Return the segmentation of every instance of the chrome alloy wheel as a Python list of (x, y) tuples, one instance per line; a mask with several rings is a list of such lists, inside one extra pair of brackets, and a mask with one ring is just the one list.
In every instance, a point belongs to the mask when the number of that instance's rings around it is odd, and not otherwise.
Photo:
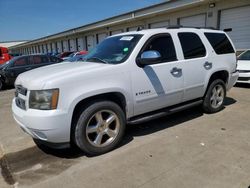
[(108, 145), (113, 142), (116, 138), (119, 132), (120, 128), (120, 124), (118, 116), (113, 112), (109, 110), (103, 110), (96, 112), (89, 120), (86, 127), (86, 135), (88, 142), (92, 145), (96, 147), (104, 147)]
[(220, 85), (216, 85), (212, 90), (212, 94), (210, 98), (210, 101), (212, 108), (216, 109), (216, 108), (220, 107), (223, 103), (225, 95), (223, 87)]

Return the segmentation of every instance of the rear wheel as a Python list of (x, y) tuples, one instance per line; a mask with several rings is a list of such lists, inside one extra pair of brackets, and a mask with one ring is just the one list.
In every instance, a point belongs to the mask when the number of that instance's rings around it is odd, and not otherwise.
[(97, 155), (105, 153), (115, 148), (119, 144), (122, 139), (125, 129), (125, 117), (124, 113), (120, 107), (116, 103), (109, 101), (102, 101), (98, 102), (95, 102), (91, 105), (82, 111), (80, 116), (75, 127), (74, 134), (74, 139), (77, 146), (83, 151), (91, 155)]
[(203, 108), (205, 112), (210, 113), (214, 113), (219, 111), (223, 109), (224, 105), (224, 100), (226, 96), (226, 90), (225, 83), (220, 79), (216, 79), (210, 84), (205, 95), (203, 103)]

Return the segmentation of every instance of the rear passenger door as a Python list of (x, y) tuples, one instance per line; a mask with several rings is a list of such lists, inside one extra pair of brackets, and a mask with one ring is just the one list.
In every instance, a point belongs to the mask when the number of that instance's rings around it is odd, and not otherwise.
[(180, 32), (177, 34), (179, 39), (183, 54), (183, 58), (182, 62), (184, 63), (183, 65), (184, 87), (185, 88), (184, 93), (183, 102), (202, 97), (204, 94), (205, 86), (205, 82), (212, 69), (213, 63), (209, 60), (209, 56), (208, 55), (209, 51), (205, 46), (201, 39), (202, 35), (203, 34), (199, 34), (192, 32)]

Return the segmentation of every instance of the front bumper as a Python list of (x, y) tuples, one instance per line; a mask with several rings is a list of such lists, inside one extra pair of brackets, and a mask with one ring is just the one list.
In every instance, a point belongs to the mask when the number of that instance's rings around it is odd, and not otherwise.
[(236, 83), (239, 76), (239, 72), (237, 71), (233, 73), (232, 72), (229, 78), (227, 86), (227, 90), (230, 90)]
[(38, 139), (46, 142), (55, 143), (65, 143), (70, 142), (70, 137), (71, 119), (68, 114), (69, 113), (59, 110), (48, 110), (48, 111), (28, 109), (29, 110), (24, 110), (20, 108), (16, 105), (15, 99), (13, 99), (12, 104), (13, 117), (23, 130), (35, 139)]
[(250, 83), (250, 72), (244, 72), (246, 73), (240, 72), (239, 75), (239, 79), (238, 77), (237, 83)]

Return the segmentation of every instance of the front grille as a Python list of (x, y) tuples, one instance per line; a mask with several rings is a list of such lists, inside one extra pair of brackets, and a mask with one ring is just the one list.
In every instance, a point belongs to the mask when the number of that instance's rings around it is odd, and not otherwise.
[[(25, 98), (27, 95), (27, 89), (21, 86), (22, 85), (18, 85), (16, 86), (15, 97), (16, 95), (15, 101), (16, 105), (20, 108), (24, 110), (26, 110), (26, 103)], [(24, 97), (19, 97), (21, 96), (18, 94), (20, 94)]]
[(239, 77), (238, 80), (241, 81), (249, 81), (250, 79), (250, 77)]

